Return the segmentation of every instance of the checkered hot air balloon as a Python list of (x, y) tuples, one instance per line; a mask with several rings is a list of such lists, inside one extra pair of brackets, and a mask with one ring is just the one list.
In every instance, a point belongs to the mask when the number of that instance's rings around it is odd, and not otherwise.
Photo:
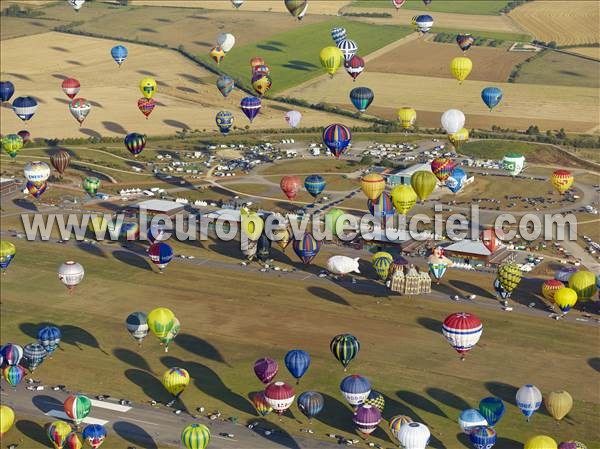
[(376, 408), (382, 413), (383, 413), (385, 406), (385, 399), (383, 395), (379, 392), (378, 391), (372, 390), (367, 398), (364, 403), (372, 406)]
[(497, 278), (501, 285), (504, 290), (510, 293), (518, 286), (521, 280), (522, 276), (521, 270), (517, 264), (513, 262), (508, 262), (499, 267), (497, 274)]
[(470, 351), (478, 342), (482, 334), (483, 326), (478, 317), (470, 313), (464, 312), (458, 312), (450, 315), (445, 319), (442, 328), (442, 334), (454, 349), (461, 355), (461, 359), (464, 360), (466, 353)]
[(345, 28), (341, 27), (336, 27), (331, 30), (331, 34), (332, 38), (337, 46), (340, 42), (346, 38), (347, 32)]

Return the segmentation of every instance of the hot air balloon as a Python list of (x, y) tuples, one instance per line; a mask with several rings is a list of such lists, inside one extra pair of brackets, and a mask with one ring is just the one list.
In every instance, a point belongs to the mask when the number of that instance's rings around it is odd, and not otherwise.
[(16, 248), (14, 244), (10, 242), (4, 240), (0, 240), (0, 269), (4, 275), (6, 270), (14, 258), (16, 253)]
[(427, 426), (424, 424), (416, 422), (402, 424), (398, 433), (397, 438), (401, 445), (406, 449), (425, 449), (429, 442), (431, 434)]
[(587, 449), (586, 445), (578, 441), (570, 440), (571, 441), (566, 441), (559, 444), (557, 449)]
[(238, 9), (243, 5), (244, 1), (245, 0), (231, 0), (232, 5), (237, 9)]
[(13, 424), (15, 419), (15, 415), (13, 410), (9, 407), (5, 405), (0, 405), (0, 438), (4, 435), (9, 431)]
[(466, 172), (460, 167), (455, 167), (452, 171), (450, 175), (446, 180), (445, 186), (453, 193), (458, 193), (462, 188), (467, 178)]
[(25, 345), (23, 349), (23, 355), (27, 363), (28, 369), (32, 372), (43, 362), (48, 353), (41, 344), (36, 342)]
[(50, 160), (53, 167), (58, 171), (61, 176), (65, 171), (69, 165), (71, 159), (70, 155), (67, 151), (63, 150), (59, 150), (58, 152), (54, 153), (50, 156)]
[(448, 267), (447, 263), (430, 261), (429, 260), (428, 265), (429, 273), (435, 281), (439, 284), (440, 280), (444, 275)]
[(258, 248), (258, 244), (257, 240), (249, 240), (242, 245), (241, 246), (241, 250), (242, 254), (246, 257), (246, 259), (250, 261), (253, 260), (256, 255)]
[(398, 118), (400, 122), (403, 129), (408, 129), (412, 128), (416, 120), (417, 115), (415, 109), (408, 107), (401, 107), (398, 112)]
[(107, 433), (105, 427), (99, 424), (89, 424), (83, 429), (82, 436), (85, 441), (94, 449), (98, 448), (104, 441), (106, 437)]
[(467, 409), (462, 411), (458, 419), (458, 423), (463, 433), (468, 434), (477, 426), (487, 426), (488, 422), (477, 409)]
[(529, 421), (530, 417), (539, 409), (542, 403), (542, 395), (539, 389), (533, 385), (528, 384), (523, 386), (517, 391), (516, 396), (516, 403), (519, 408), (525, 417), (527, 417), (527, 421)]
[(153, 98), (153, 97), (157, 91), (157, 83), (152, 77), (146, 77), (141, 80), (139, 84), (139, 88), (144, 98), (149, 99)]
[(375, 201), (368, 199), (367, 202), (367, 206), (370, 212), (375, 218), (385, 222), (387, 218), (393, 216), (395, 212), (394, 206), (390, 196), (386, 192), (382, 192), (379, 196)]
[(118, 64), (119, 68), (126, 59), (128, 55), (128, 51), (127, 48), (121, 45), (118, 45), (111, 48), (111, 55), (114, 60), (114, 61)]
[(591, 272), (587, 271), (578, 271), (571, 276), (568, 281), (569, 287), (574, 290), (577, 295), (578, 299), (584, 301), (591, 299), (595, 294), (597, 289), (596, 286), (596, 279), (595, 275)]
[(263, 75), (267, 76), (270, 75), (270, 68), (265, 64), (261, 64), (263, 65), (258, 65), (252, 68), (252, 78), (256, 75)]
[(73, 78), (67, 78), (62, 82), (61, 87), (63, 91), (69, 98), (74, 99), (77, 94), (80, 90), (80, 85), (79, 81)]
[(222, 135), (227, 135), (230, 131), (233, 126), (234, 118), (233, 114), (229, 111), (219, 111), (215, 117), (215, 121)]
[(470, 49), (473, 44), (475, 41), (474, 37), (470, 34), (462, 34), (462, 33), (457, 35), (456, 40), (457, 43), (459, 47), (463, 52), (463, 53)]
[(173, 319), (173, 324), (165, 337), (160, 339), (161, 345), (162, 343), (165, 349), (165, 352), (168, 352), (168, 347), (169, 345), (176, 337), (179, 334), (181, 326), (179, 321), (175, 316)]
[(358, 51), (358, 46), (355, 41), (348, 39), (343, 39), (336, 45), (341, 51), (343, 55), (345, 62), (349, 62)]
[(289, 200), (293, 200), (296, 198), (297, 194), (301, 187), (302, 183), (301, 179), (296, 176), (283, 176), (280, 182), (280, 187)]
[(572, 173), (566, 170), (557, 170), (552, 173), (551, 180), (552, 185), (558, 193), (563, 194), (571, 187), (574, 181), (574, 177), (573, 177)]
[(54, 326), (45, 326), (40, 328), (37, 334), (38, 341), (50, 355), (57, 349), (60, 343), (62, 336), (60, 329)]
[(155, 100), (151, 98), (149, 99), (143, 97), (139, 99), (138, 98), (137, 104), (138, 108), (143, 115), (148, 119), (149, 116), (153, 111), (157, 104)]
[(258, 392), (254, 392), (249, 394), (250, 399), (258, 413), (262, 416), (268, 415), (273, 409), (267, 401), (264, 395), (264, 391), (260, 391)]
[(77, 262), (71, 261), (67, 261), (61, 265), (58, 270), (58, 279), (66, 286), (69, 291), (71, 291), (83, 280), (85, 272), (83, 266)]
[(257, 66), (261, 65), (265, 65), (265, 60), (261, 57), (253, 57), (252, 59), (251, 57), (250, 63), (252, 71), (254, 71), (254, 68)]
[(14, 94), (15, 90), (14, 84), (10, 81), (0, 81), (0, 102), (8, 102), (12, 96)]
[(288, 370), (292, 376), (296, 379), (298, 384), (301, 377), (305, 374), (308, 369), (310, 365), (311, 359), (307, 352), (299, 349), (294, 349), (287, 352), (284, 358), (284, 362)]
[(555, 272), (554, 277), (555, 279), (567, 284), (572, 275), (578, 271), (577, 267), (571, 266), (562, 266)]
[(22, 137), (16, 134), (10, 134), (2, 137), (2, 146), (5, 151), (11, 158), (15, 158), (20, 150), (21, 150), (24, 144)]
[(340, 124), (331, 124), (324, 129), (322, 136), (323, 142), (333, 155), (338, 158), (344, 153), (350, 144), (352, 137), (350, 129), (344, 125)]
[(250, 211), (244, 208), (240, 211), (241, 219), (241, 228), (242, 232), (249, 240), (253, 241), (257, 241), (261, 235), (263, 231), (264, 227), (264, 223), (263, 219), (259, 216), (257, 212)]
[(296, 254), (304, 264), (310, 264), (319, 252), (321, 246), (321, 242), (316, 240), (313, 235), (307, 232), (303, 235), (301, 239), (293, 241), (293, 249)]
[(497, 297), (503, 300), (510, 298), (511, 294), (511, 293), (506, 291), (502, 286), (499, 280), (496, 278), (494, 281), (493, 286)]
[(404, 3), (406, 3), (407, 0), (391, 0), (393, 6), (398, 10), (401, 8)]
[(271, 87), (272, 85), (272, 80), (269, 74), (261, 73), (256, 72), (252, 77), (251, 82), (253, 88), (260, 96), (264, 96)]
[(503, 93), (501, 89), (497, 87), (485, 87), (481, 93), (481, 97), (483, 101), (489, 109), (491, 111), (502, 101)]
[(355, 55), (348, 61), (344, 61), (344, 67), (346, 71), (353, 79), (354, 82), (358, 76), (364, 71), (365, 64), (364, 59), (357, 55)]
[(31, 135), (29, 131), (25, 130), (22, 130), (17, 133), (17, 135), (18, 135), (22, 138), (24, 145), (30, 142), (31, 140)]
[(50, 440), (56, 449), (63, 449), (67, 436), (71, 433), (71, 429), (70, 425), (63, 421), (55, 421), (48, 425), (47, 430), (47, 434)]
[(333, 338), (330, 343), (330, 349), (335, 358), (340, 362), (346, 371), (349, 364), (358, 354), (360, 350), (360, 342), (356, 337), (350, 334), (340, 334)]
[(364, 403), (371, 391), (371, 383), (366, 377), (354, 374), (346, 377), (340, 382), (340, 391), (349, 404), (355, 407)]
[(427, 199), (435, 189), (437, 185), (437, 179), (435, 175), (430, 171), (424, 170), (420, 170), (415, 172), (411, 177), (411, 186), (419, 198), (422, 201)]
[(32, 195), (36, 199), (40, 197), (46, 190), (48, 186), (47, 182), (37, 183), (33, 183), (28, 181), (26, 184), (26, 188), (28, 191), (28, 193)]
[(515, 152), (507, 153), (503, 158), (502, 163), (503, 169), (507, 171), (511, 176), (516, 176), (523, 170), (525, 159), (523, 155)]
[(273, 239), (278, 245), (282, 250), (285, 250), (291, 241), (292, 234), (290, 229), (284, 226), (278, 227), (272, 230)]
[(67, 437), (65, 441), (65, 449), (81, 449), (83, 448), (83, 444), (79, 438), (76, 432), (71, 432)]
[(320, 60), (322, 66), (328, 74), (332, 77), (344, 62), (344, 53), (336, 46), (329, 46), (322, 49), (319, 56)]
[(451, 109), (444, 112), (441, 117), (441, 122), (442, 126), (446, 131), (448, 135), (453, 134), (459, 131), (464, 127), (465, 121), (465, 117), (463, 112), (457, 109)]
[(545, 406), (548, 411), (553, 418), (557, 421), (562, 420), (571, 410), (573, 406), (573, 399), (569, 393), (563, 390), (558, 391), (553, 391), (546, 396), (545, 401)]
[(6, 365), (2, 370), (2, 375), (5, 380), (9, 385), (14, 387), (19, 384), (25, 375), (25, 369), (19, 365)]
[(129, 152), (135, 156), (141, 153), (145, 147), (146, 143), (146, 136), (142, 134), (136, 133), (128, 133), (124, 139), (124, 143)]
[(451, 62), (450, 69), (451, 67), (451, 72), (456, 79), (461, 83), (468, 77), (472, 70), (473, 63), (469, 58), (465, 57), (455, 57)]
[(399, 438), (399, 433), (400, 429), (403, 424), (407, 424), (413, 422), (412, 418), (408, 416), (404, 415), (396, 415), (389, 420), (389, 429), (393, 436), (397, 439)]
[(294, 110), (290, 111), (288, 111), (284, 116), (285, 121), (293, 128), (297, 128), (302, 118), (302, 114), (298, 111)]
[(157, 242), (152, 244), (148, 250), (148, 254), (152, 262), (159, 268), (160, 272), (168, 265), (173, 258), (173, 251), (170, 245), (166, 243), (162, 242)]
[(464, 312), (458, 312), (450, 315), (445, 319), (442, 328), (442, 334), (450, 344), (461, 356), (461, 360), (465, 359), (466, 353), (470, 351), (478, 342), (483, 332), (483, 326), (478, 317), (470, 313)]
[(497, 277), (503, 289), (510, 293), (517, 287), (520, 282), (522, 277), (522, 273), (519, 267), (516, 263), (510, 262), (504, 264), (500, 266), (498, 270)]
[(461, 128), (458, 132), (448, 135), (448, 139), (457, 152), (469, 139), (469, 131), (465, 128)]
[(374, 98), (374, 93), (370, 88), (366, 87), (358, 87), (353, 89), (352, 89), (349, 96), (352, 103), (359, 112), (365, 112), (372, 102)]
[(175, 323), (175, 316), (172, 310), (162, 307), (151, 310), (147, 316), (147, 323), (150, 330), (160, 341), (166, 338), (173, 327)]
[(554, 279), (546, 280), (542, 286), (542, 294), (544, 298), (550, 301), (554, 301), (554, 296), (557, 291), (565, 287), (564, 283), (560, 281)]
[(384, 192), (386, 183), (384, 177), (377, 173), (371, 173), (362, 177), (360, 181), (361, 189), (362, 191), (369, 200), (374, 201), (378, 199), (380, 195)]
[(229, 52), (232, 49), (235, 44), (235, 36), (229, 33), (220, 33), (217, 37), (216, 42), (217, 46), (222, 48), (225, 53)]
[(260, 261), (264, 262), (268, 261), (271, 257), (271, 250), (272, 242), (264, 231), (260, 236), (257, 241), (257, 256)]
[(284, 3), (287, 9), (293, 17), (297, 18), (298, 20), (302, 20), (302, 19), (306, 13), (308, 6), (308, 0), (284, 0)]
[(127, 330), (130, 334), (138, 343), (141, 346), (143, 339), (147, 336), (149, 329), (147, 318), (146, 314), (142, 312), (134, 312), (126, 317), (125, 323)]
[(427, 33), (433, 25), (434, 21), (431, 15), (419, 15), (414, 18), (413, 21), (415, 27), (417, 31), (423, 34)]
[(486, 397), (480, 401), (479, 406), (479, 411), (486, 420), (488, 425), (495, 426), (501, 419), (505, 412), (505, 406), (502, 400), (496, 397)]
[[(338, 222), (343, 215), (345, 215), (344, 211), (338, 208), (331, 208), (325, 215), (324, 220), (325, 218), (325, 229), (329, 231), (334, 235), (338, 235)], [(339, 231), (341, 232), (342, 230), (340, 227)]]
[(366, 405), (370, 405), (376, 408), (382, 413), (383, 413), (385, 406), (385, 399), (383, 395), (379, 392), (374, 390), (371, 390), (371, 391), (364, 403)]
[(571, 288), (563, 287), (555, 292), (553, 300), (563, 313), (569, 312), (571, 308), (575, 305), (578, 299), (577, 292)]
[(11, 343), (7, 343), (0, 348), (0, 354), (6, 364), (10, 366), (14, 366), (18, 365), (23, 357), (24, 352), (23, 348), (19, 345)]
[(190, 378), (189, 373), (184, 368), (174, 367), (167, 370), (163, 375), (161, 381), (166, 390), (176, 398), (180, 396), (190, 382)]
[(264, 384), (269, 384), (272, 380), (277, 374), (278, 370), (278, 366), (277, 362), (273, 359), (266, 357), (257, 360), (254, 365), (254, 370), (255, 374), (260, 381)]
[(227, 97), (231, 92), (234, 88), (235, 84), (233, 79), (227, 75), (223, 74), (217, 80), (216, 85), (218, 89), (223, 96), (223, 97)]
[(37, 110), (38, 106), (36, 99), (30, 96), (22, 96), (15, 99), (12, 104), (12, 108), (16, 115), (23, 121), (27, 121), (31, 119)]
[(528, 439), (525, 443), (524, 449), (557, 449), (557, 445), (554, 439), (548, 436), (544, 435), (538, 435)]
[(185, 427), (182, 432), (181, 437), (181, 441), (187, 449), (205, 449), (208, 445), (210, 441), (211, 433), (209, 428), (202, 424), (194, 423)]
[(319, 393), (314, 391), (306, 391), (299, 395), (297, 401), (297, 405), (300, 411), (308, 418), (310, 422), (314, 416), (318, 415), (323, 409), (324, 405), (324, 400), (323, 396)]
[(473, 428), (469, 434), (469, 439), (475, 449), (491, 449), (495, 444), (497, 439), (497, 435), (495, 430), (493, 427), (484, 425)]
[(376, 252), (372, 257), (372, 265), (376, 272), (379, 278), (384, 281), (388, 278), (389, 270), (393, 260), (393, 256), (386, 252)]
[(91, 110), (92, 106), (90, 102), (83, 98), (76, 98), (71, 101), (69, 105), (69, 109), (71, 113), (81, 126), (85, 119), (88, 115)]
[(381, 420), (381, 412), (375, 407), (368, 404), (360, 405), (354, 415), (353, 421), (358, 431), (364, 435), (368, 435), (372, 433), (378, 426)]
[(412, 208), (416, 203), (417, 199), (417, 195), (413, 188), (408, 185), (403, 185), (401, 184), (396, 186), (391, 190), (390, 195), (395, 208), (398, 213), (402, 215), (406, 215)]
[(246, 97), (241, 100), (240, 106), (242, 110), (249, 120), (252, 122), (254, 118), (258, 115), (262, 106), (262, 103), (260, 99), (256, 97)]
[(325, 179), (319, 175), (310, 175), (305, 178), (304, 182), (304, 186), (308, 193), (315, 198), (324, 190), (326, 183)]
[(78, 426), (89, 414), (91, 410), (92, 406), (91, 402), (89, 398), (83, 395), (77, 394), (73, 395), (69, 395), (63, 403), (63, 407), (67, 416)]
[(347, 37), (347, 32), (345, 28), (341, 27), (336, 27), (331, 30), (331, 36), (336, 45)]
[(264, 393), (266, 400), (276, 413), (281, 415), (288, 409), (295, 399), (295, 394), (293, 388), (285, 382), (278, 381), (270, 384), (266, 388)]

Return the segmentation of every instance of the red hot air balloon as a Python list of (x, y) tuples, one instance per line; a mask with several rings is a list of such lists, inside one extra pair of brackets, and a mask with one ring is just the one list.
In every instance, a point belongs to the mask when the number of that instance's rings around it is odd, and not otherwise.
[(444, 336), (453, 348), (461, 355), (463, 361), (466, 353), (472, 349), (478, 342), (483, 332), (483, 325), (478, 317), (470, 313), (462, 312), (450, 314), (445, 320), (442, 327), (442, 332)]
[(365, 65), (363, 58), (355, 54), (349, 61), (344, 63), (345, 70), (353, 78), (354, 82), (358, 76), (363, 72)]
[(138, 108), (146, 118), (147, 119), (152, 112), (156, 105), (156, 101), (153, 99), (147, 99), (143, 97), (137, 101)]
[(68, 152), (64, 150), (60, 150), (50, 156), (50, 160), (53, 167), (62, 175), (68, 167), (70, 160), (70, 156)]
[(295, 176), (284, 176), (281, 180), (280, 185), (281, 189), (285, 194), (289, 200), (294, 200), (296, 196), (302, 185), (302, 181), (299, 177)]
[(293, 402), (295, 397), (295, 393), (292, 387), (288, 384), (284, 382), (274, 382), (267, 386), (264, 393), (266, 400), (276, 413), (281, 415), (288, 409)]
[(61, 85), (63, 91), (68, 97), (72, 99), (77, 95), (80, 90), (80, 85), (79, 81), (73, 78), (68, 78), (63, 81)]
[(276, 361), (270, 358), (261, 358), (255, 362), (254, 367), (254, 371), (257, 377), (263, 384), (269, 384), (276, 375), (278, 371), (278, 365)]
[(447, 180), (455, 166), (454, 160), (447, 158), (435, 158), (431, 163), (431, 169), (434, 174), (438, 179), (439, 181), (444, 182)]
[(31, 141), (31, 135), (29, 131), (25, 130), (22, 130), (17, 133), (22, 139), (23, 140), (23, 144), (26, 144)]

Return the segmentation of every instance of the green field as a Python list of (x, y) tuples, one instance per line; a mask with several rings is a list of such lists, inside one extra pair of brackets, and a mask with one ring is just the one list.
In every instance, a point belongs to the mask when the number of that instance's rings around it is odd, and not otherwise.
[[(401, 7), (404, 9), (417, 10), (426, 13), (435, 12), (454, 13), (478, 15), (499, 15), (502, 8), (507, 5), (508, 1), (504, 0), (434, 0), (427, 6), (420, 0), (409, 0)], [(362, 7), (393, 8), (391, 1), (385, 0), (357, 0), (352, 2), (351, 6)]]
[(350, 173), (360, 169), (362, 167), (360, 163), (353, 161), (329, 159), (316, 159), (286, 161), (285, 163), (278, 163), (269, 165), (264, 169), (260, 170), (260, 174), (270, 175), (289, 174), (332, 173)]
[(524, 34), (491, 31), (471, 30), (467, 28), (462, 28), (459, 30), (452, 28), (436, 27), (431, 31), (434, 33), (444, 33), (455, 34), (459, 31), (462, 33), (472, 34), (474, 37), (491, 40), (501, 40), (509, 42), (529, 42), (531, 39), (531, 35), (523, 33)]

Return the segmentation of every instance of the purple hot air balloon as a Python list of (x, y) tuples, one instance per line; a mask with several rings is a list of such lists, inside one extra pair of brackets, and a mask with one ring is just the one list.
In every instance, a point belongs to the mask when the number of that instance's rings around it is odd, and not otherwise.
[(278, 371), (278, 365), (276, 361), (270, 358), (261, 358), (255, 362), (254, 367), (254, 371), (259, 380), (264, 384), (269, 384), (276, 375)]
[(2, 356), (5, 363), (10, 366), (14, 366), (19, 364), (23, 356), (23, 348), (19, 345), (11, 343), (8, 343), (0, 348), (0, 353)]
[(366, 404), (359, 407), (358, 408), (354, 416), (353, 420), (358, 431), (366, 435), (370, 434), (376, 429), (379, 424), (381, 420), (381, 413), (377, 407), (367, 404)]
[(249, 120), (252, 122), (254, 118), (258, 115), (262, 106), (262, 103), (260, 99), (256, 97), (246, 97), (241, 100), (240, 106), (242, 110)]

